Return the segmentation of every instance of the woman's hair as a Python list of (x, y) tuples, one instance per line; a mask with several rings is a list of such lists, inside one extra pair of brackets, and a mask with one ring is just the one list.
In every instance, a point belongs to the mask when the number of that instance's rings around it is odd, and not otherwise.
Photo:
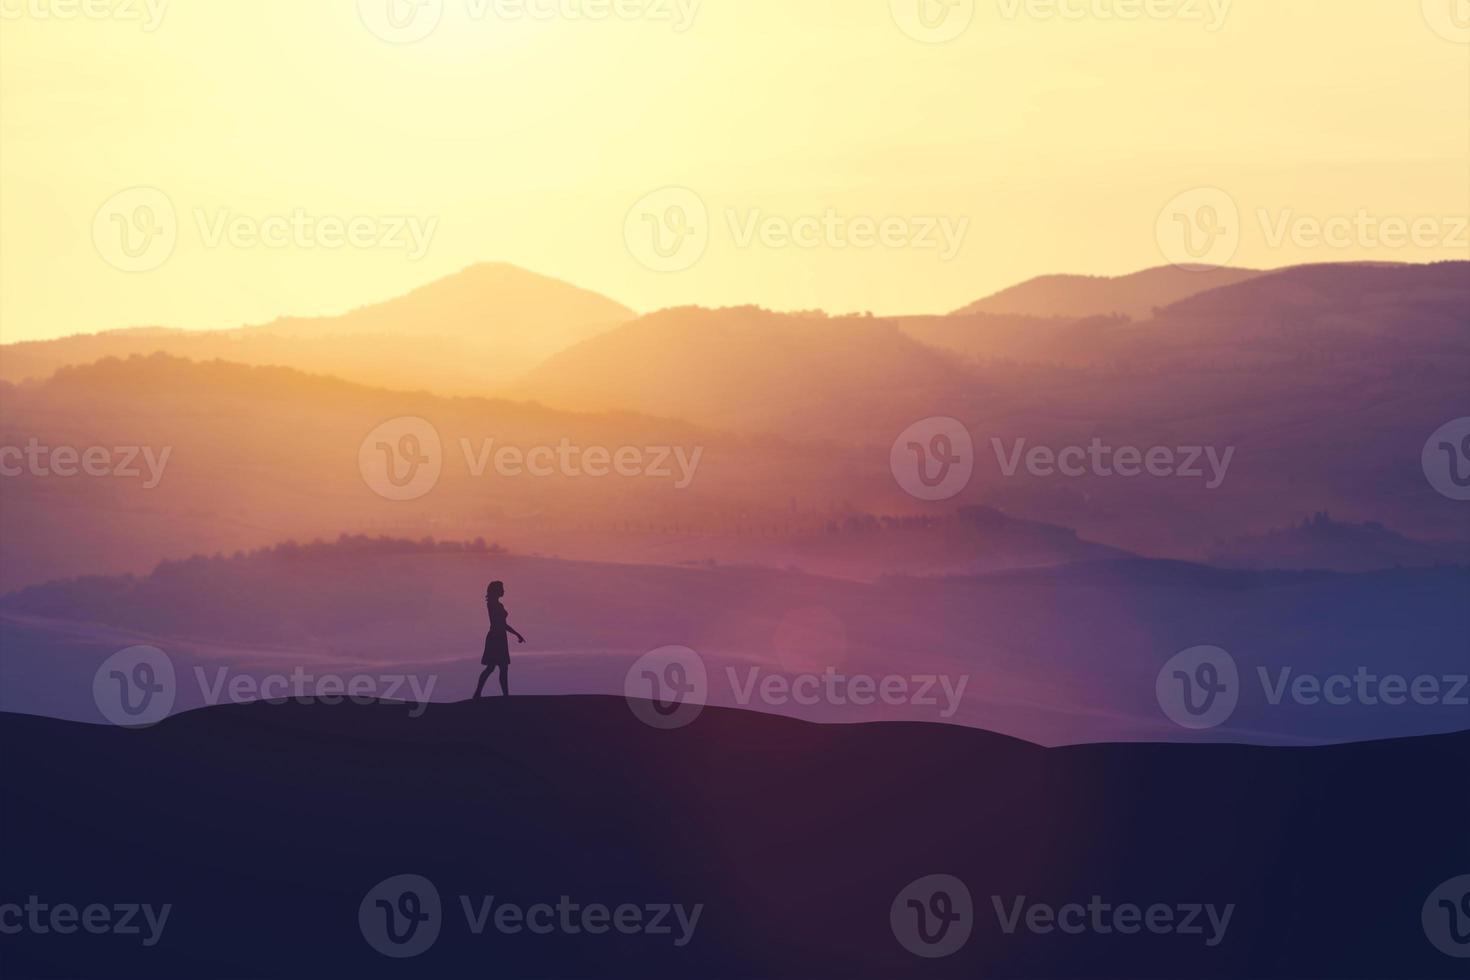
[(503, 595), (505, 590), (503, 581), (493, 581), (487, 586), (486, 595), (487, 599), (493, 596), (498, 596)]

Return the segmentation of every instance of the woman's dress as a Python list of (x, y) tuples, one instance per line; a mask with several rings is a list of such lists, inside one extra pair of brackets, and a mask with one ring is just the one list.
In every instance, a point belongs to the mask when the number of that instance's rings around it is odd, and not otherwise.
[(507, 622), (509, 613), (499, 601), (487, 602), (491, 625), (485, 640), (482, 664), (487, 666), (496, 665), (508, 665), (509, 659)]

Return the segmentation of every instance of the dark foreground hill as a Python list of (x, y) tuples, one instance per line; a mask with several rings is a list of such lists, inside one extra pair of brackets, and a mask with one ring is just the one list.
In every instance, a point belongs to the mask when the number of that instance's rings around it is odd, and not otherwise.
[[(20, 922), (26, 903), (104, 905), (115, 923), (129, 904), (149, 905), (132, 935), (22, 931), (0, 936), (4, 976), (993, 977), (1454, 977), (1464, 967), (1430, 943), (1420, 911), (1439, 885), (1470, 870), (1470, 734), (1309, 749), (1144, 745), (1043, 749), (980, 731), (928, 725), (825, 726), (709, 708), (688, 727), (667, 732), (642, 725), (621, 699), (555, 698), (435, 705), (416, 718), (404, 704), (254, 705), (195, 711), (141, 732), (2, 715), (4, 848), (0, 874), (0, 924)], [(918, 958), (898, 938), (924, 950), (912, 895), (933, 917), (922, 924), (941, 945), (972, 935), (948, 958)], [(380, 955), (392, 912), (395, 935), (426, 947), (414, 960)], [(932, 875), (953, 875), (970, 893), (924, 887), (899, 898), (909, 884)], [(398, 875), (422, 875), (424, 882), (379, 884)], [(1058, 909), (1067, 931), (1052, 926), (1045, 909)]]

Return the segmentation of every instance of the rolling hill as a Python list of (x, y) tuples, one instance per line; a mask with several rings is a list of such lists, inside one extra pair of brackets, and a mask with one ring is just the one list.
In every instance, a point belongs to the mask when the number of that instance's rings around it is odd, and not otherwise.
[[(290, 370), (151, 355), (63, 369), (46, 382), (0, 386), (0, 440), (7, 469), (28, 446), (104, 452), (120, 472), (51, 474), (22, 464), (4, 476), (4, 506), (0, 508), (0, 590), (76, 575), (149, 571), (158, 561), (354, 533), (489, 539), (527, 552), (621, 562), (717, 561), (796, 567), (843, 577), (870, 578), (893, 572), (938, 573), (1058, 563), (1121, 553), (1078, 538), (1072, 530), (990, 514), (987, 520), (899, 522), (871, 535), (860, 521), (893, 483), (886, 456), (803, 438), (756, 438), (628, 413), (577, 413), (504, 400), (447, 398), (387, 391)], [(400, 419), (422, 419), (427, 428), (413, 434), (440, 464), (436, 480), (410, 499), (392, 499), (390, 486), (369, 483), (384, 450), (400, 448)], [(631, 453), (632, 469), (596, 468), (595, 453)]]
[(1354, 572), (1397, 567), (1422, 567), (1440, 564), (1470, 565), (1470, 542), (1425, 542), (1406, 537), (1376, 523), (1356, 524), (1334, 521), (1326, 514), (1321, 513), (1292, 526), (1218, 543), (1209, 556), (1210, 564), (1232, 568), (1307, 568)]
[[(634, 529), (684, 542), (700, 558), (719, 554), (699, 541), (782, 522), (821, 525), (855, 471), (871, 487), (887, 465), (798, 440), (750, 440), (679, 422), (621, 413), (580, 414), (503, 400), (451, 398), (387, 391), (286, 369), (148, 356), (63, 369), (45, 383), (0, 387), (0, 445), (14, 449), (103, 450), (117, 467), (93, 475), (20, 465), (4, 477), (4, 506), (0, 510), (0, 589), (76, 574), (146, 571), (159, 560), (353, 532), (491, 539), (556, 552), (558, 534), (587, 548), (604, 533)], [(402, 500), (386, 482), (385, 452), (398, 473), (422, 473), (426, 482)], [(409, 469), (404, 447), (439, 465)], [(159, 471), (156, 481), (145, 464), (151, 458)]]
[(951, 356), (912, 340), (890, 320), (781, 314), (749, 306), (725, 309), (679, 308), (648, 315), (558, 354), (529, 374), (517, 393), (556, 405), (594, 410), (617, 409), (687, 419), (711, 426), (749, 431), (779, 431), (823, 437), (892, 439), (891, 422), (908, 414), (931, 415), (977, 386)]
[(1094, 316), (1124, 316), (1139, 320), (1150, 319), (1155, 309), (1168, 306), (1188, 297), (1228, 285), (1247, 281), (1262, 274), (1258, 271), (1223, 268), (1195, 271), (1166, 266), (1117, 277), (1050, 275), (1032, 279), (979, 300), (957, 311), (956, 315), (983, 314), (1043, 317), (1082, 318)]
[(160, 352), (198, 360), (223, 359), (245, 364), (286, 366), (386, 388), (431, 390), (446, 395), (486, 395), (555, 352), (635, 317), (630, 310), (599, 295), (505, 264), (479, 264), (399, 297), (333, 317), (280, 319), (272, 323), (222, 331), (140, 328), (77, 335), (56, 340), (0, 346), (0, 378), (12, 382), (50, 377), (59, 367), (88, 364), (103, 358)]
[[(523, 698), (434, 706), (418, 718), (403, 703), (246, 705), (196, 711), (140, 731), (0, 714), (0, 741), (10, 747), (0, 788), (8, 833), (24, 843), (0, 855), (0, 902), (146, 902), (132, 935), (6, 935), (7, 976), (448, 976), (585, 977), (616, 972), (646, 977), (1135, 978), (1461, 977), (1463, 964), (1432, 946), (1420, 911), (1440, 885), (1465, 872), (1466, 782), (1470, 737), (1465, 734), (1312, 749), (1211, 746), (1109, 745), (1049, 750), (978, 731), (931, 725), (818, 726), (713, 707), (674, 732), (641, 725), (621, 698)], [(943, 874), (947, 929), (932, 933), (903, 900), (914, 883)], [(619, 928), (583, 927), (590, 907), (619, 908)], [(419, 928), (385, 933), (383, 908), (412, 913)], [(1018, 909), (1041, 913), (1073, 903), (1058, 922), (1041, 914), (1008, 925)], [(525, 922), (499, 912), (548, 905)]]

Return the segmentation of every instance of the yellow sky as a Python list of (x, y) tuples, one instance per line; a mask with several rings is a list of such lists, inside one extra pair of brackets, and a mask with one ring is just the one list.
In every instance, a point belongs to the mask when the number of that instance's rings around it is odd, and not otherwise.
[(1470, 259), (1470, 0), (945, 0), (783, 0), (0, 0), (0, 333), (7, 342), (126, 325), (231, 326), (288, 313), (334, 312), (393, 295), (479, 260), (508, 261), (594, 289), (643, 311), (685, 303), (896, 312), (940, 312), (1047, 271), (1113, 274), (1190, 258), (1271, 267), (1309, 261)]

